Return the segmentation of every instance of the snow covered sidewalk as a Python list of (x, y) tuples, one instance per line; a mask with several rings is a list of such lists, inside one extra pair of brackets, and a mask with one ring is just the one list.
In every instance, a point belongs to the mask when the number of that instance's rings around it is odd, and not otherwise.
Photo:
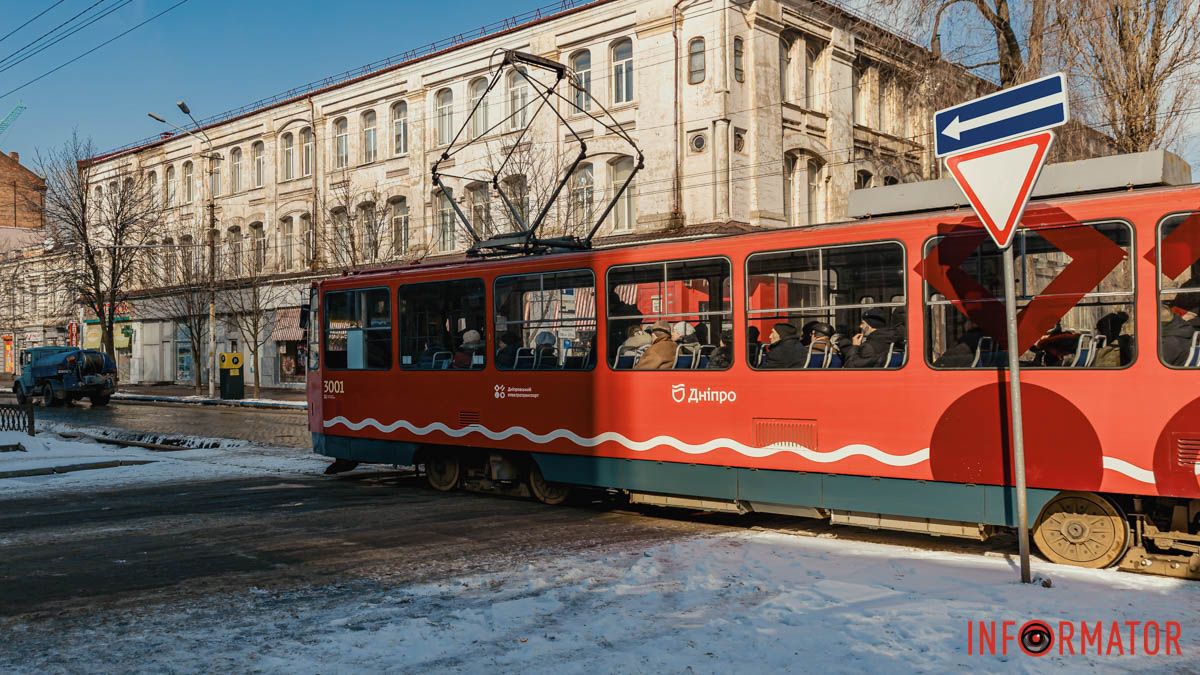
[(296, 401), (272, 399), (260, 399), (250, 398), (234, 400), (230, 400), (194, 395), (183, 396), (129, 393), (116, 393), (111, 397), (115, 400), (137, 402), (170, 403), (200, 405), (212, 405), (257, 408), (302, 410), (307, 409), (307, 403), (303, 401)]
[[(0, 658), (0, 670), (30, 672), (77, 667), (102, 670), (322, 673), (334, 672), (733, 673), (807, 672), (836, 673), (939, 671), (1040, 671), (1051, 668), (1080, 672), (1193, 671), (1200, 662), (1200, 583), (1035, 563), (1035, 572), (1054, 581), (1052, 587), (1020, 585), (1011, 560), (889, 545), (760, 532), (696, 536), (643, 549), (614, 546), (509, 559), (477, 575), (418, 585), (390, 585), (384, 580), (359, 581), (286, 592), (253, 590), (186, 604), (87, 616), (43, 644), (35, 629), (16, 625), (9, 632), (9, 654)], [(1025, 656), (1014, 642), (982, 657), (968, 641), (968, 624), (1011, 621), (1018, 627), (1032, 618), (1049, 622), (1178, 622), (1182, 654), (1136, 655), (1059, 654), (1057, 644), (1043, 657)]]

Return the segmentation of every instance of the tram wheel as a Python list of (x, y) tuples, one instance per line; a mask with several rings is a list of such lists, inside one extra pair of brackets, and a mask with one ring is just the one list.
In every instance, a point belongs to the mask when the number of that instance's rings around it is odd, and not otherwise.
[(570, 486), (547, 482), (544, 478), (536, 462), (531, 462), (528, 479), (530, 490), (534, 497), (540, 502), (550, 505), (558, 505), (564, 503), (570, 495), (571, 490)]
[(453, 490), (458, 486), (460, 475), (460, 460), (456, 454), (448, 453), (438, 453), (426, 458), (425, 469), (426, 480), (430, 487), (443, 492)]
[(1117, 562), (1126, 552), (1130, 539), (1128, 522), (1112, 503), (1098, 495), (1081, 492), (1063, 492), (1047, 503), (1034, 526), (1033, 539), (1039, 551), (1052, 562), (1090, 568), (1105, 568)]

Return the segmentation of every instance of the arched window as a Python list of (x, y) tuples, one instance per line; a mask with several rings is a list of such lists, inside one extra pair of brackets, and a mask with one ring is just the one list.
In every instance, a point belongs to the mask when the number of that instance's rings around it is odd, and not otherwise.
[(704, 82), (706, 69), (705, 60), (705, 40), (702, 38), (694, 38), (689, 42), (688, 49), (688, 80), (689, 84), (698, 84)]
[(787, 224), (792, 226), (821, 223), (825, 217), (825, 179), (824, 162), (813, 155), (796, 152), (785, 154), (784, 171), (784, 208)]
[(167, 279), (163, 276), (163, 270), (159, 266), (158, 254), (160, 249), (156, 240), (151, 239), (145, 242), (144, 257), (144, 265), (140, 275), (145, 286), (149, 287), (163, 283), (168, 283)]
[(819, 73), (817, 65), (820, 54), (820, 47), (810, 42), (805, 51), (805, 107), (811, 110), (818, 110), (822, 109), (820, 98), (819, 83)]
[(147, 175), (147, 187), (149, 194), (154, 196), (156, 200), (158, 197), (158, 177), (156, 172), (150, 171)]
[(241, 191), (243, 187), (242, 174), (243, 154), (240, 148), (235, 148), (230, 151), (231, 165), (231, 192), (236, 193)]
[(614, 42), (611, 51), (613, 67), (613, 104), (630, 103), (634, 97), (634, 70), (632, 40), (625, 38)]
[(794, 100), (793, 74), (793, 51), (796, 38), (794, 34), (786, 32), (780, 36), (779, 51), (779, 86), (781, 102), (790, 102)]
[(892, 87), (892, 77), (888, 74), (880, 70), (877, 77), (876, 114), (876, 121), (875, 128), (881, 132), (889, 128), (889, 105), (888, 105)]
[(376, 143), (377, 132), (376, 128), (377, 116), (373, 110), (368, 110), (361, 115), (362, 159), (362, 163), (371, 163), (377, 160), (377, 141)]
[(192, 203), (194, 196), (194, 186), (193, 165), (191, 161), (186, 161), (183, 165), (182, 177), (183, 185), (183, 203), (188, 204)]
[(807, 208), (808, 224), (816, 224), (824, 221), (825, 217), (824, 178), (824, 163), (814, 157), (809, 157), (806, 162), (807, 192)]
[(529, 106), (529, 89), (526, 77), (526, 69), (522, 67), (510, 71), (507, 77), (509, 126), (510, 130), (516, 130), (524, 128), (528, 124)]
[(581, 50), (574, 53), (570, 59), (570, 67), (574, 74), (574, 86), (573, 99), (575, 107), (580, 110), (586, 111), (591, 109), (591, 87), (592, 83), (591, 68), (591, 56), (589, 50)]
[(453, 92), (448, 88), (443, 88), (437, 92), (435, 97), (437, 128), (437, 139), (439, 145), (448, 145), (454, 137), (453, 105)]
[(409, 209), (406, 198), (400, 197), (393, 200), (390, 205), (391, 211), (391, 231), (392, 253), (395, 258), (407, 252), (410, 244), (409, 219)]
[(265, 146), (263, 142), (259, 141), (252, 144), (252, 153), (253, 173), (254, 187), (259, 188), (265, 184), (266, 171), (265, 160)]
[(211, 197), (216, 197), (222, 195), (222, 173), (221, 160), (215, 157), (210, 159), (210, 184), (209, 189)]
[(338, 118), (334, 123), (335, 151), (335, 168), (345, 168), (348, 164), (348, 156), (349, 152), (348, 139), (348, 121), (344, 118)]
[(349, 266), (354, 263), (353, 236), (351, 230), (349, 214), (344, 208), (337, 208), (331, 212), (331, 216), (334, 234), (334, 243), (333, 252), (335, 265), (342, 266)]
[(865, 189), (871, 187), (873, 175), (869, 170), (860, 170), (856, 172), (855, 181), (855, 189)]
[(507, 177), (503, 180), (503, 187), (521, 222), (517, 221), (511, 214), (506, 214), (506, 219), (511, 221), (513, 230), (525, 229), (528, 225), (530, 207), (528, 181), (523, 174), (515, 174)]
[(176, 171), (174, 166), (169, 166), (166, 171), (166, 182), (165, 201), (167, 206), (175, 206), (177, 202), (177, 178)]
[(303, 239), (304, 263), (306, 267), (311, 267), (315, 262), (317, 250), (316, 237), (311, 216), (307, 213), (300, 216), (300, 232)]
[(266, 267), (267, 253), (267, 241), (265, 229), (262, 222), (255, 222), (250, 225), (251, 238), (252, 242), (252, 259), (254, 272), (259, 273), (263, 272)]
[(284, 134), (281, 139), (282, 167), (282, 178), (286, 181), (295, 178), (295, 142), (293, 134), (289, 132)]
[(436, 241), (437, 249), (441, 252), (453, 251), (455, 247), (455, 215), (450, 202), (450, 197), (444, 192), (439, 192), (437, 196), (437, 224)]
[(635, 189), (636, 179), (627, 186), (623, 192), (618, 193), (634, 171), (635, 161), (632, 157), (623, 157), (611, 162), (612, 188), (612, 193), (618, 197), (612, 213), (614, 230), (627, 230), (632, 229), (636, 221), (636, 198)]
[(291, 270), (294, 264), (295, 235), (294, 228), (294, 218), (290, 216), (281, 219), (279, 230), (279, 259), (280, 269), (283, 271)]
[(745, 76), (744, 53), (744, 40), (740, 37), (735, 37), (733, 43), (733, 63), (734, 77), (735, 81), (740, 83), (744, 82)]
[(391, 107), (393, 138), (393, 154), (398, 156), (407, 154), (408, 150), (408, 117), (407, 104), (403, 101), (399, 101)]
[(195, 255), (195, 247), (193, 235), (181, 235), (179, 247), (180, 251), (181, 271), (185, 281), (190, 281), (195, 279), (197, 275), (198, 256)]
[(313, 171), (314, 149), (314, 141), (312, 131), (310, 127), (303, 127), (300, 132), (301, 154), (301, 168), (303, 176), (311, 176)]
[(571, 185), (571, 197), (572, 219), (575, 226), (590, 227), (592, 211), (594, 200), (594, 172), (591, 163), (584, 163), (577, 168), (572, 178)]
[(489, 126), (488, 111), (488, 103), (484, 99), (488, 84), (488, 80), (482, 76), (471, 81), (469, 87), (471, 98), (471, 109), (473, 113), (471, 134), (474, 139), (484, 135), (487, 131)]
[(227, 229), (226, 243), (228, 262), (228, 271), (231, 278), (236, 278), (242, 276), (243, 272), (242, 260), (243, 258), (243, 252), (242, 233), (240, 227), (234, 226)]
[(884, 181), (884, 185), (887, 186), (896, 185), (900, 183), (899, 179), (894, 176), (885, 176)]
[(369, 202), (358, 205), (357, 217), (361, 230), (360, 239), (364, 261), (372, 261), (378, 259), (381, 248), (381, 228), (375, 203)]
[(486, 239), (491, 236), (492, 228), (492, 220), (490, 210), (490, 197), (488, 185), (481, 183), (467, 186), (467, 192), (470, 217), (472, 226), (480, 236)]
[(177, 253), (173, 239), (168, 237), (163, 240), (164, 264), (163, 273), (166, 283), (170, 284), (176, 282), (177, 270)]
[(853, 120), (856, 125), (867, 125), (866, 114), (867, 110), (865, 92), (863, 81), (866, 68), (859, 66), (852, 67), (852, 94)]

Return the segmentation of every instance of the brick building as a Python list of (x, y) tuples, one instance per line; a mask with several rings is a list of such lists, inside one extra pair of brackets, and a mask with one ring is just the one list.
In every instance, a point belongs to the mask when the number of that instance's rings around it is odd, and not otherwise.
[(20, 155), (16, 152), (4, 153), (0, 151), (0, 228), (37, 228), (42, 226), (42, 190), (45, 184), (43, 179), (31, 170), (20, 163)]

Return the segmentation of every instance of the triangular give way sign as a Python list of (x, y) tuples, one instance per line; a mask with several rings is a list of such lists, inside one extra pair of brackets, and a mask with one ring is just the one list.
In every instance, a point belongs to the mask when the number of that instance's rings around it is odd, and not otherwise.
[(1046, 131), (950, 156), (945, 159), (947, 168), (1000, 249), (1007, 248), (1012, 240), (1054, 137), (1053, 132)]

